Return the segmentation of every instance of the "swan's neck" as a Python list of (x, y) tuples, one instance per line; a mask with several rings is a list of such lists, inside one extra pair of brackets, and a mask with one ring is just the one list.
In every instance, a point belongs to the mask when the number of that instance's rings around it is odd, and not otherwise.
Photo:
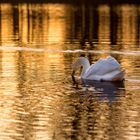
[(83, 57), (81, 59), (81, 64), (83, 68), (81, 74), (81, 78), (84, 78), (86, 76), (86, 72), (87, 70), (90, 66), (90, 64), (87, 58)]

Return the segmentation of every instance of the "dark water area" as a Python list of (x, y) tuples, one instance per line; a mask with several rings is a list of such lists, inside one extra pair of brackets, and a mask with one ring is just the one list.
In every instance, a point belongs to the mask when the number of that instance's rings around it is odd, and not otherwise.
[(136, 1), (132, 0), (29, 0), (31, 1), (27, 0), (19, 0), (21, 1), (17, 0), (1, 0), (0, 2), (3, 3), (60, 3), (67, 4), (65, 3), (74, 4), (97, 4), (95, 5), (102, 4), (139, 4), (140, 2), (139, 0), (134, 0)]
[[(0, 140), (94, 140), (136, 140), (140, 139), (140, 66), (140, 5), (127, 3), (114, 5), (106, 4), (86, 4), (82, 3), (78, 5), (69, 3), (1, 3), (0, 8), (0, 95)], [(125, 80), (119, 83), (90, 81), (82, 82), (79, 78), (78, 72), (76, 76), (76, 83), (73, 83), (71, 76), (72, 69), (72, 63), (82, 54), (89, 58), (90, 63), (95, 63), (98, 59), (106, 57), (110, 55), (116, 58), (126, 72)]]

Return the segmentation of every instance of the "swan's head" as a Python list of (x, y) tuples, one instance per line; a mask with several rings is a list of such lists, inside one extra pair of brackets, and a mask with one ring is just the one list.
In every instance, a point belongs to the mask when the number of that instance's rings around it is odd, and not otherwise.
[(73, 77), (76, 71), (81, 65), (81, 57), (77, 59), (72, 65), (72, 75)]
[(82, 56), (78, 58), (72, 65), (72, 75), (73, 77), (75, 73), (81, 66), (86, 69), (88, 67), (89, 67), (90, 64), (89, 63), (88, 59), (85, 57)]

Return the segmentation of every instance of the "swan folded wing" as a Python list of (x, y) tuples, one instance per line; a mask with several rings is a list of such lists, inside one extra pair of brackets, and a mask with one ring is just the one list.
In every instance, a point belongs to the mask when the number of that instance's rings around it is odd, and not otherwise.
[(124, 79), (125, 72), (123, 71), (125, 70), (117, 70), (113, 71), (104, 75), (105, 76), (102, 76), (100, 80), (107, 81), (120, 81)]
[(116, 70), (120, 70), (120, 65), (116, 60), (111, 58), (106, 58), (108, 59), (99, 59), (96, 63), (91, 65), (86, 72), (86, 77), (89, 78), (93, 76), (91, 75), (95, 76), (96, 75), (100, 75), (101, 76), (114, 71)]
[(94, 75), (98, 73), (103, 64), (105, 60), (103, 59), (99, 59), (96, 63), (91, 65), (87, 70), (86, 73), (86, 77), (91, 77), (89, 76)]
[(120, 67), (120, 65), (117, 60), (113, 57), (109, 56), (106, 60), (113, 65)]

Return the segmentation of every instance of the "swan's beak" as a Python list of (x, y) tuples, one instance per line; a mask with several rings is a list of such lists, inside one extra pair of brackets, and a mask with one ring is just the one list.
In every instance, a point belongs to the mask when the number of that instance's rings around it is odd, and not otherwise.
[(74, 77), (75, 73), (75, 71), (73, 69), (71, 76)]
[(77, 83), (74, 76), (75, 75), (75, 71), (73, 70), (71, 75), (72, 77), (73, 83), (76, 84)]

